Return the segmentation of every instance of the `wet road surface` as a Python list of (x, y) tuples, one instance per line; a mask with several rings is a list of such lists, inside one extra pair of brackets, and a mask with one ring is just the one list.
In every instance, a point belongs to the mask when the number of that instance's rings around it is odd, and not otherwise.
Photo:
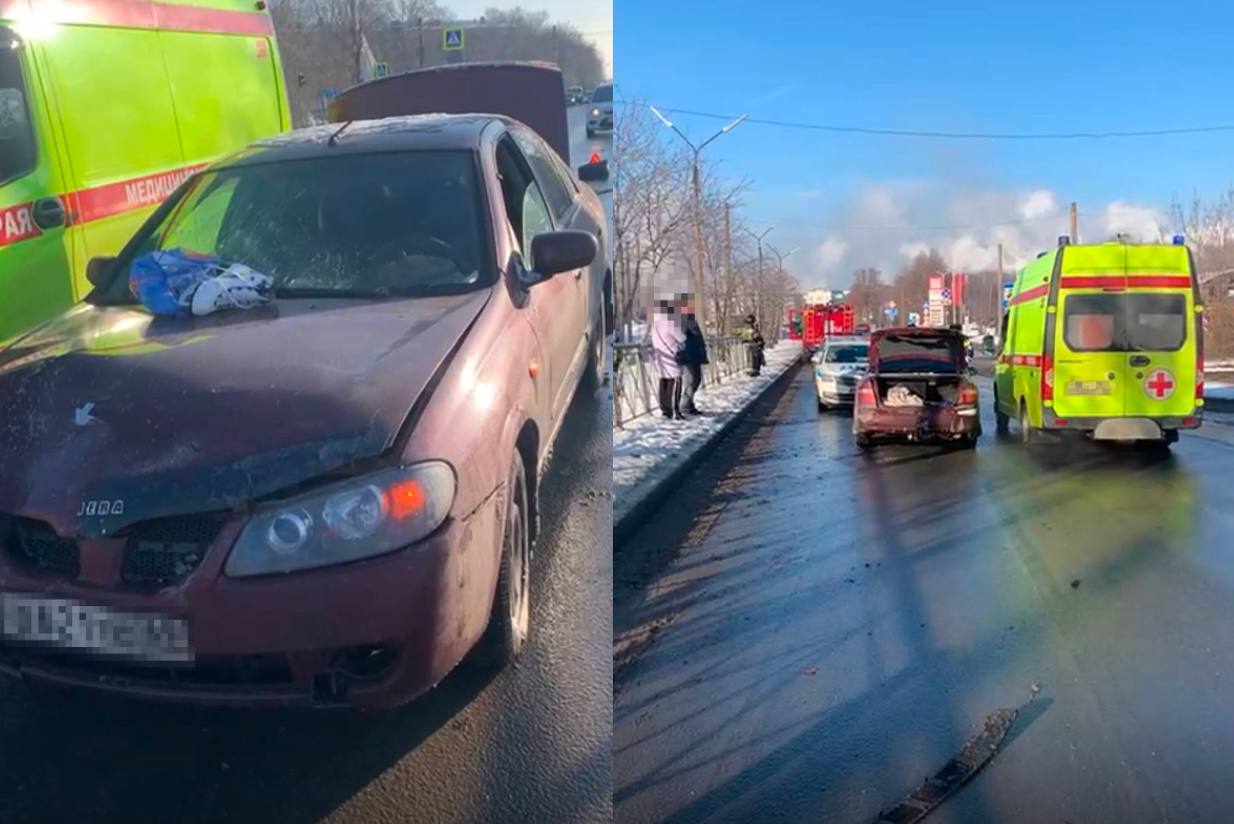
[(1021, 711), (1002, 751), (966, 786), (928, 817), (934, 822), (1009, 821), (1097, 822), (1227, 820), (1234, 803), (1234, 538), (1234, 426), (1213, 421), (1162, 457), (1091, 445), (1034, 456), (993, 435), (989, 380), (980, 379), (985, 435), (975, 453), (925, 446), (884, 446), (867, 458), (853, 445), (848, 415), (817, 413), (807, 368), (780, 394), (765, 399), (642, 532), (617, 549), (614, 805), (617, 821), (862, 822), (893, 806), (948, 761), (999, 707)]
[(218, 711), (111, 699), (78, 692), (34, 692), (6, 680), (0, 686), (0, 822), (115, 822), (119, 824), (189, 822), (402, 824), (406, 822), (611, 822), (611, 561), (611, 405), (604, 394), (580, 391), (564, 424), (542, 490), (542, 536), (536, 547), (532, 583), (532, 640), (518, 664), (493, 676), (461, 666), (431, 693), (393, 714), (363, 715), (346, 711)]

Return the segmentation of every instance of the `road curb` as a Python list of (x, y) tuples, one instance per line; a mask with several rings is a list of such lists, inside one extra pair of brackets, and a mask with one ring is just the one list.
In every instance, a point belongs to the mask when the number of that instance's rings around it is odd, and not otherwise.
[(678, 486), (691, 471), (712, 452), (739, 421), (743, 419), (757, 402), (775, 388), (780, 386), (796, 373), (804, 361), (804, 357), (791, 363), (783, 372), (750, 398), (742, 407), (709, 436), (690, 454), (660, 480), (638, 494), (636, 499), (624, 511), (619, 513), (620, 506), (614, 505), (613, 543), (615, 552), (664, 502), (664, 493)]

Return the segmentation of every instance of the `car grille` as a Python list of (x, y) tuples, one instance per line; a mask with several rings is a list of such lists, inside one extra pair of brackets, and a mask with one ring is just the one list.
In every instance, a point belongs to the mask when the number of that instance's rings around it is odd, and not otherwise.
[(841, 386), (855, 387), (858, 379), (856, 375), (850, 374), (840, 374), (837, 379), (837, 384)]
[(201, 515), (164, 518), (141, 522), (128, 529), (120, 578), (127, 583), (139, 586), (160, 587), (182, 582), (198, 567), (209, 545), (217, 535), (223, 524), (223, 517), (215, 515)]
[(78, 547), (75, 540), (59, 537), (47, 523), (30, 519), (0, 515), (0, 540), (6, 553), (26, 566), (41, 571), (74, 577), (80, 572)]
[[(121, 535), (126, 537), (120, 577), (125, 583), (142, 587), (160, 587), (182, 582), (198, 567), (208, 547), (223, 526), (224, 517), (216, 514), (153, 519), (133, 525)], [(36, 520), (13, 516), (0, 515), (0, 545), (5, 553), (26, 568), (45, 573), (76, 577), (80, 574), (79, 546), (76, 540), (58, 536), (49, 524)]]

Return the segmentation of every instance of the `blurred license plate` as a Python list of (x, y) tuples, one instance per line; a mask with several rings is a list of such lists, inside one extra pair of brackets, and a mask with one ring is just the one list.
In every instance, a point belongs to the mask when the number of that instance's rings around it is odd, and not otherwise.
[(0, 595), (1, 634), (8, 639), (30, 643), (152, 661), (193, 661), (193, 654), (189, 645), (187, 621), (149, 613), (130, 613), (81, 603), (75, 600), (17, 593), (4, 593)]
[(1066, 389), (1068, 395), (1109, 395), (1111, 390), (1110, 383), (1104, 380), (1090, 381), (1079, 381), (1073, 380), (1068, 383)]

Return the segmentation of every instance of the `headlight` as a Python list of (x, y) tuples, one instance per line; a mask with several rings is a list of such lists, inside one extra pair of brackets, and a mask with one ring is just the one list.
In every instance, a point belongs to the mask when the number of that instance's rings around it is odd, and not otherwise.
[(231, 552), (224, 571), (231, 576), (249, 576), (322, 567), (383, 554), (420, 541), (437, 529), (449, 514), (457, 488), (453, 469), (445, 462), (433, 461), (381, 472), (348, 481), (261, 510), (250, 518)]
[(593, 108), (590, 114), (594, 117), (598, 117), (601, 113), (599, 109), (597, 108)]

